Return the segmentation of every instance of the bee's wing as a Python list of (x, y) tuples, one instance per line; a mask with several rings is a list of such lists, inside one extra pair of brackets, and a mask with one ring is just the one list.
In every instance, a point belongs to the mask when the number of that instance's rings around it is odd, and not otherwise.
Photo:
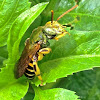
[(15, 70), (15, 77), (18, 78), (20, 77), (24, 74), (25, 70), (32, 58), (40, 48), (40, 44), (37, 43), (35, 44), (31, 47), (30, 46), (29, 40), (28, 40), (23, 51), (21, 56), (18, 62), (15, 67), (16, 67)]

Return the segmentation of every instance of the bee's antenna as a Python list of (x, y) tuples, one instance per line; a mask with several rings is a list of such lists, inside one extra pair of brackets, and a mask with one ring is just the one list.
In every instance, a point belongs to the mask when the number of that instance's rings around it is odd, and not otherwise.
[(69, 12), (76, 8), (78, 5), (73, 6), (71, 9), (68, 10), (57, 18), (57, 21)]
[(54, 12), (55, 11), (51, 10), (51, 24), (53, 24), (53, 18)]

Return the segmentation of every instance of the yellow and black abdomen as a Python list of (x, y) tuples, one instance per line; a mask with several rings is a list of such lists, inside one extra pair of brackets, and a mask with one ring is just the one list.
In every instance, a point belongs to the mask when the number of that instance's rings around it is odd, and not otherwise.
[(31, 61), (28, 65), (28, 66), (25, 71), (25, 73), (24, 73), (27, 78), (29, 79), (33, 79), (35, 76), (35, 72), (33, 64), (33, 60), (31, 60)]

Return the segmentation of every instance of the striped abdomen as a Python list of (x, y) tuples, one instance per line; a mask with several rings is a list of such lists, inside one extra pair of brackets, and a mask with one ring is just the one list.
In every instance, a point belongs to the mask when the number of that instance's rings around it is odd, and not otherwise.
[(35, 71), (33, 65), (33, 60), (31, 60), (31, 61), (28, 65), (28, 66), (25, 71), (25, 73), (24, 73), (27, 78), (29, 79), (33, 79), (35, 75)]

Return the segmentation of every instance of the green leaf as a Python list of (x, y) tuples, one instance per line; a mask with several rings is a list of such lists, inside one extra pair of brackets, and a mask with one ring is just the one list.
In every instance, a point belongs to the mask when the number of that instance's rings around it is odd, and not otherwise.
[(81, 100), (99, 100), (100, 96), (99, 97), (100, 92), (99, 88), (100, 84), (99, 85), (100, 70), (99, 68), (96, 68), (92, 70), (89, 70), (73, 74), (73, 75), (60, 79), (58, 79), (56, 83), (50, 83), (45, 86), (42, 87), (42, 89), (59, 88), (57, 87), (62, 88), (64, 88), (69, 90), (74, 91), (77, 93), (75, 94), (79, 96)]
[[(68, 75), (72, 75), (73, 73), (85, 70), (91, 69), (96, 66), (98, 66), (99, 68), (100, 62), (99, 64), (100, 58), (100, 56), (96, 56), (95, 54), (95, 56), (91, 55), (84, 55), (80, 56), (73, 56), (60, 58), (48, 61), (41, 64), (40, 64), (39, 68), (40, 67), (42, 73), (41, 73), (44, 83), (44, 84), (52, 82), (53, 82), (57, 81), (55, 80), (62, 77), (66, 77)], [(37, 85), (41, 84), (40, 83), (38, 79), (38, 81), (34, 80), (34, 83)]]
[(32, 86), (30, 90), (30, 86), (28, 90), (28, 91), (25, 96), (24, 96), (22, 100), (33, 100), (35, 95), (33, 88), (32, 89)]
[(8, 41), (8, 48), (9, 56), (9, 60), (6, 65), (6, 67), (2, 68), (1, 72), (0, 73), (0, 99), (6, 100), (10, 99), (11, 100), (19, 100), (24, 96), (25, 96), (26, 93), (28, 89), (29, 85), (29, 83), (24, 80), (26, 80), (24, 76), (24, 78), (15, 79), (14, 74), (14, 67), (17, 59), (19, 55), (18, 54), (19, 45), (22, 37), (27, 29), (30, 25), (36, 18), (45, 8), (48, 3), (41, 3), (27, 10), (21, 14), (20, 15), (14, 22), (10, 30)]
[(100, 76), (100, 69), (96, 69), (96, 77), (95, 81), (90, 90), (88, 90), (89, 95), (85, 98), (88, 98), (88, 100), (92, 100), (91, 99), (95, 100), (95, 99), (99, 100), (100, 98), (100, 94), (99, 96), (100, 92), (100, 83), (99, 85), (100, 81), (100, 78), (99, 80)]
[(78, 24), (76, 24), (76, 29), (78, 30), (87, 31), (87, 32), (91, 31), (94, 32), (92, 31), (100, 32), (99, 24), (100, 22), (100, 5), (99, 0), (90, 0), (86, 1), (82, 0), (80, 3), (80, 7), (77, 9), (78, 15), (79, 17), (80, 15), (80, 25)]
[(25, 82), (25, 78), (24, 80), (19, 80), (21, 79), (18, 80), (14, 78), (14, 72), (13, 71), (14, 65), (8, 64), (10, 65), (5, 66), (7, 67), (2, 68), (2, 69), (0, 73), (0, 81), (1, 79), (0, 84), (0, 99), (3, 100), (9, 100), (7, 99), (14, 100), (19, 100), (25, 95), (27, 91), (29, 86), (28, 82)]
[(21, 13), (27, 9), (29, 9), (30, 5), (30, 2), (27, 2), (30, 0), (0, 0), (0, 47), (6, 45), (7, 43), (7, 41), (9, 30), (13, 22)]
[(35, 92), (35, 96), (34, 100), (81, 100), (77, 98), (79, 98), (76, 94), (75, 96), (75, 92), (61, 88), (57, 88), (45, 90), (41, 90), (40, 88), (36, 88), (34, 87)]
[(100, 98), (100, 94), (99, 96), (100, 92), (100, 88), (99, 88), (100, 86), (99, 81), (100, 83), (99, 79), (100, 75), (100, 69), (98, 68), (93, 69), (95, 70), (91, 70), (82, 72), (76, 73), (72, 76), (70, 76), (67, 78), (65, 78), (61, 80), (59, 80), (59, 83), (54, 85), (53, 89), (54, 88), (55, 88), (57, 87), (69, 89), (73, 91), (76, 91), (76, 94), (80, 96), (80, 99), (85, 100), (99, 100)]

